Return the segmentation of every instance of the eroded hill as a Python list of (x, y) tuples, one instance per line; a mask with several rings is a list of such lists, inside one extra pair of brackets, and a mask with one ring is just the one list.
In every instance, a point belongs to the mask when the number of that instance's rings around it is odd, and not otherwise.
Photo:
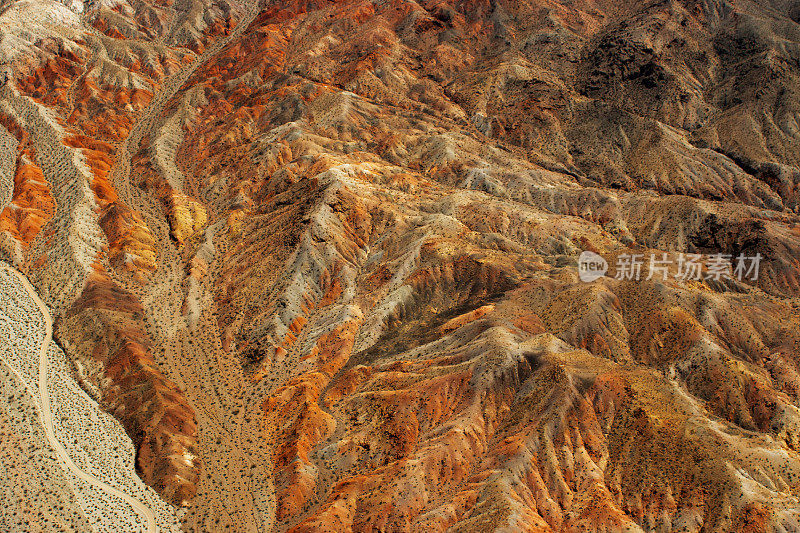
[[(5, 259), (27, 274), (56, 319), (55, 336), (72, 361), (75, 378), (121, 423), (137, 448), (137, 470), (143, 481), (178, 507), (185, 531), (792, 531), (800, 528), (800, 161), (800, 3), (788, 1), (440, 1), (364, 0), (248, 3), (224, 0), (57, 2), (5, 1), (0, 20), (0, 51), (6, 82), (0, 93), (0, 248)], [(620, 270), (632, 253), (672, 263), (666, 275), (630, 279)], [(690, 254), (721, 257), (731, 276), (720, 277), (708, 261), (687, 281), (674, 268)], [(599, 254), (611, 264), (607, 277), (581, 282), (578, 259), (583, 250)], [(761, 257), (757, 277), (733, 272), (739, 257)]]

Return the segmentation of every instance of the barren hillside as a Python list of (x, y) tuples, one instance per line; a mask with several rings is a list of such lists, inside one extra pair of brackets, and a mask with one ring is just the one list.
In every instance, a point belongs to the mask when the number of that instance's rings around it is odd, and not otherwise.
[[(136, 474), (154, 493), (119, 473), (119, 490), (148, 502), (162, 531), (307, 532), (787, 532), (800, 531), (800, 6), (795, 0), (428, 0), (68, 0), (1, 0), (0, 22), (0, 258), (27, 277), (52, 316), (63, 387), (116, 418), (127, 437), (109, 429), (118, 449), (134, 445)], [(130, 531), (133, 508), (100, 522), (101, 509), (130, 505), (118, 498), (90, 508), (75, 481), (47, 447), (38, 470), (26, 465), (24, 490), (8, 475), (0, 490), (12, 502), (0, 515), (11, 531)], [(19, 435), (30, 449), (43, 445), (42, 408), (8, 363), (0, 369), (0, 435)], [(70, 411), (62, 416), (64, 440), (81, 442), (98, 433), (84, 417)], [(75, 463), (116, 480), (98, 467), (64, 442)], [(14, 333), (0, 339), (5, 354), (19, 353)], [(605, 269), (587, 278), (587, 257)], [(0, 460), (0, 468), (18, 471), (22, 462)], [(41, 317), (12, 317), (41, 328)]]

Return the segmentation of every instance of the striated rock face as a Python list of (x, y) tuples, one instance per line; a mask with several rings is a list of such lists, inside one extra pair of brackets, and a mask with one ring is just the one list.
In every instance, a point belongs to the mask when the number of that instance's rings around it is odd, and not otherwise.
[[(137, 473), (165, 499), (187, 509), (179, 514), (185, 531), (619, 531), (746, 532), (800, 530), (800, 235), (800, 6), (791, 2), (705, 1), (332, 1), (247, 3), (227, 1), (57, 3), (47, 0), (8, 1), (0, 17), (0, 52), (8, 81), (0, 91), (0, 254), (29, 276), (56, 319), (55, 336), (73, 363), (76, 378), (125, 428), (137, 448)], [(609, 262), (608, 275), (582, 282), (578, 256), (586, 250)], [(735, 276), (738, 256), (760, 257), (757, 275)], [(695, 279), (680, 279), (687, 258), (701, 257)], [(639, 280), (623, 268), (632, 253), (643, 258)], [(650, 255), (670, 266), (648, 277)]]

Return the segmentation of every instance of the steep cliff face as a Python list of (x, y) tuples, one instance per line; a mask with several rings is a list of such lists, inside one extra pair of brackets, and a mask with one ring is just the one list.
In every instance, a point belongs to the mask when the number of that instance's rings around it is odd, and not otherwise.
[[(53, 1), (10, 1), (0, 19), (7, 82), (0, 95), (1, 252), (30, 276), (57, 319), (56, 336), (75, 364), (76, 376), (123, 425), (136, 445), (139, 475), (169, 502), (189, 507), (181, 517), (186, 531), (790, 531), (800, 528), (800, 319), (799, 6), (791, 2), (476, 1), (98, 2), (81, 13)], [(607, 275), (588, 283), (578, 259), (585, 250), (609, 262)], [(738, 257), (759, 258), (758, 270), (738, 271)], [(628, 269), (633, 255), (643, 260), (639, 280)], [(687, 258), (697, 261), (694, 279), (686, 279)], [(650, 257), (669, 267), (653, 272)]]

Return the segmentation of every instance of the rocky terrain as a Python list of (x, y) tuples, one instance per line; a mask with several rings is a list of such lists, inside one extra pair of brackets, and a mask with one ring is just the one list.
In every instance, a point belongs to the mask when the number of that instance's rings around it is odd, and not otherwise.
[[(28, 278), (53, 317), (53, 338), (65, 355), (60, 389), (94, 402), (117, 420), (135, 448), (135, 469), (146, 490), (99, 458), (103, 447), (84, 447), (91, 426), (51, 391), (54, 414), (64, 423), (60, 439), (75, 463), (131, 496), (148, 500), (161, 528), (187, 531), (720, 532), (800, 532), (800, 3), (789, 0), (595, 0), (313, 0), (244, 2), (237, 0), (1, 0), (0, 10), (0, 257)], [(24, 490), (48, 492), (29, 513), (11, 476), (1, 490), (19, 503), (3, 518), (13, 531), (77, 530), (129, 530), (134, 511), (109, 496), (98, 506), (120, 512), (104, 524), (81, 503), (84, 493), (48, 450), (29, 464), (0, 463), (30, 480)], [(21, 436), (20, 447), (45, 447), (35, 404), (18, 375), (1, 366), (0, 433)], [(586, 278), (586, 256), (606, 261), (605, 275)]]
[(0, 320), (4, 342), (0, 355), (3, 395), (0, 405), (3, 451), (0, 461), (5, 481), (2, 486), (6, 504), (0, 512), (0, 525), (3, 531), (165, 531), (180, 531), (174, 510), (151, 489), (145, 486), (135, 472), (133, 445), (117, 420), (102, 411), (72, 379), (68, 361), (64, 354), (52, 341), (52, 322), (49, 313), (21, 275), (4, 265), (0, 269), (2, 312)]

